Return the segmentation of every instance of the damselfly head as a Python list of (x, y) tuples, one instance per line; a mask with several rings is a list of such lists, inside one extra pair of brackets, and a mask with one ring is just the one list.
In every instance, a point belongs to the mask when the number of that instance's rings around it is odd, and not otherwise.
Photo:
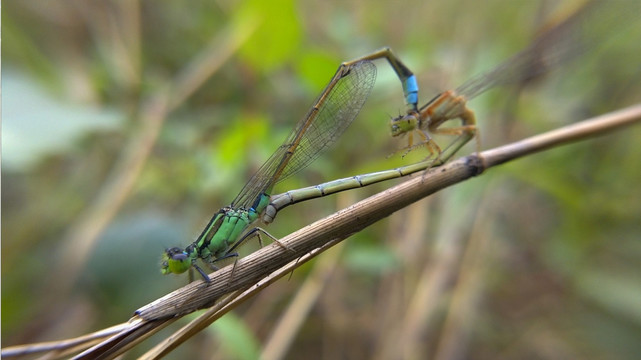
[(161, 270), (162, 274), (168, 274), (172, 273), (177, 274), (183, 273), (189, 269), (192, 265), (192, 260), (188, 253), (180, 248), (175, 247), (173, 248), (166, 249), (162, 256)]
[(390, 128), (392, 136), (398, 136), (416, 129), (418, 122), (418, 114), (414, 112), (409, 112), (404, 115), (400, 115), (390, 121)]

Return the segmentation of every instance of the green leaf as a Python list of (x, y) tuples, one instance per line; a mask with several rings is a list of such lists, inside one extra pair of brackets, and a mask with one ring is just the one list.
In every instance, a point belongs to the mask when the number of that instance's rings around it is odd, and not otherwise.
[(239, 10), (239, 17), (250, 17), (259, 19), (261, 23), (256, 31), (240, 50), (240, 56), (256, 69), (267, 72), (291, 58), (298, 47), (301, 36), (301, 28), (296, 15), (293, 1), (289, 0), (262, 1), (257, 0), (245, 2), (244, 7)]
[(309, 81), (310, 88), (315, 90), (320, 89), (327, 85), (328, 79), (330, 79), (338, 67), (340, 62), (333, 56), (328, 55), (327, 51), (306, 51), (304, 55), (302, 55), (298, 63), (297, 71), (301, 76), (301, 78)]

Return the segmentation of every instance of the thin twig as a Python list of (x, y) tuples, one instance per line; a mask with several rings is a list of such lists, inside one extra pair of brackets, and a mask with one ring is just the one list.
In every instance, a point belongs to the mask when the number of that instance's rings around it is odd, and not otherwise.
[(15, 346), (7, 347), (2, 349), (2, 357), (15, 357), (41, 353), (46, 353), (50, 354), (49, 358), (59, 358), (66, 357), (79, 352), (94, 344), (96, 344), (130, 327), (128, 323), (123, 323), (75, 338), (59, 341), (55, 341)]

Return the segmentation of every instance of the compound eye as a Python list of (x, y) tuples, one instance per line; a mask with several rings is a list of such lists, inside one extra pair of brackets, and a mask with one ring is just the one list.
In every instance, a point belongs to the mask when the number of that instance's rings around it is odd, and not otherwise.
[(165, 250), (165, 256), (173, 260), (180, 260), (186, 258), (187, 256), (186, 252), (179, 248), (175, 247), (173, 248), (169, 248)]
[(412, 113), (408, 113), (408, 114), (392, 119), (390, 125), (392, 136), (398, 136), (405, 133), (415, 130), (417, 126), (418, 121), (417, 114)]
[(179, 252), (181, 253), (176, 253), (171, 255), (172, 260), (178, 261), (182, 261), (188, 258), (187, 254), (184, 252)]

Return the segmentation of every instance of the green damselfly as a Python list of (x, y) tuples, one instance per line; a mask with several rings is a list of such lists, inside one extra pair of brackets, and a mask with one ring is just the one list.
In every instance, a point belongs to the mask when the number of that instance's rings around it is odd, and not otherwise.
[(374, 84), (376, 76), (376, 68), (370, 61), (360, 61), (341, 65), (334, 76), (308, 112), (298, 123), (283, 143), (252, 177), (230, 205), (221, 209), (215, 214), (197, 239), (184, 249), (173, 247), (165, 250), (160, 270), (164, 274), (174, 273), (178, 274), (194, 268), (209, 282), (209, 276), (196, 264), (199, 258), (215, 271), (214, 262), (239, 255), (235, 252), (237, 247), (252, 236), (258, 236), (259, 240), (261, 232), (276, 240), (276, 239), (259, 228), (246, 231), (251, 223), (258, 219), (270, 201), (270, 194), (275, 184), (305, 167), (333, 144), (342, 134), (357, 115), (365, 102)]

